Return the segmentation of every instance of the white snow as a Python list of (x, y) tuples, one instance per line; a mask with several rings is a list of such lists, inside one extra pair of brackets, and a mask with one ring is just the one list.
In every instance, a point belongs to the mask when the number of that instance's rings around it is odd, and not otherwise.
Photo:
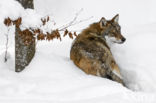
[[(1, 9), (3, 15), (0, 15), (0, 30), (1, 34), (0, 43), (0, 103), (71, 103), (113, 103), (117, 102), (122, 103), (156, 103), (156, 65), (155, 67), (156, 59), (156, 39), (156, 21), (154, 17), (156, 17), (155, 10), (154, 0), (134, 0), (129, 1), (121, 0), (116, 1), (110, 0), (103, 2), (103, 0), (99, 0), (97, 4), (97, 0), (81, 0), (77, 1), (69, 0), (64, 1), (58, 0), (35, 0), (35, 4), (36, 12), (29, 9), (22, 12), (22, 14), (18, 14), (21, 9), (15, 15), (14, 10), (20, 7), (18, 3), (11, 0), (0, 0), (0, 8), (4, 7), (7, 2), (12, 2), (7, 4), (10, 5), (7, 10)], [(85, 74), (84, 72), (77, 68), (69, 58), (70, 50), (73, 41), (68, 38), (64, 38), (62, 42), (59, 42), (59, 40), (55, 40), (50, 42), (38, 42), (37, 46), (37, 50), (34, 58), (30, 64), (25, 70), (20, 73), (14, 73), (14, 44), (13, 27), (9, 34), (9, 58), (7, 63), (4, 63), (5, 39), (4, 33), (6, 33), (7, 29), (2, 23), (2, 19), (8, 15), (12, 17), (18, 17), (18, 15), (23, 15), (27, 16), (27, 12), (35, 17), (43, 16), (41, 14), (45, 15), (53, 13), (54, 19), (58, 25), (65, 24), (73, 18), (74, 12), (79, 10), (80, 8), (84, 8), (84, 13), (80, 14), (79, 19), (94, 16), (94, 18), (79, 25), (74, 26), (72, 29), (79, 30), (86, 27), (90, 23), (97, 21), (103, 16), (109, 19), (117, 13), (121, 14), (119, 18), (119, 24), (121, 24), (123, 36), (127, 37), (126, 38), (126, 42), (123, 44), (113, 44), (111, 48), (113, 54), (117, 62), (121, 69), (121, 73), (126, 84), (128, 88), (124, 87), (120, 84), (107, 79)], [(29, 24), (34, 27), (38, 26), (36, 23), (40, 25), (40, 22), (34, 20), (32, 16), (32, 25), (27, 18), (23, 22), (23, 24), (27, 23), (26, 28)], [(14, 8), (10, 9), (11, 4)], [(94, 7), (96, 4), (96, 8)], [(14, 6), (17, 5), (18, 7)]]
[(22, 14), (21, 16), (22, 18), (22, 23), (20, 27), (21, 31), (22, 30), (29, 28), (34, 29), (40, 29), (45, 35), (47, 32), (51, 33), (51, 31), (56, 29), (57, 28), (57, 24), (56, 26), (55, 23), (51, 16), (49, 16), (49, 20), (44, 26), (43, 24), (41, 20), (41, 19), (43, 20), (48, 18), (48, 15), (40, 13), (35, 10), (31, 9), (25, 9)]
[(8, 18), (9, 16), (12, 20), (16, 20), (19, 16), (20, 17), (22, 13), (24, 10), (23, 8), (17, 1), (13, 0), (1, 0), (0, 3), (0, 13), (1, 11), (0, 19), (0, 23), (3, 22), (4, 18)]
[(31, 9), (26, 9), (22, 15), (21, 18), (22, 16), (22, 23), (21, 27), (22, 29), (31, 28), (40, 28), (41, 24), (42, 26), (42, 20), (41, 22), (42, 15), (41, 15), (37, 13), (36, 12), (35, 10)]
[[(155, 26), (156, 28), (156, 23), (152, 24), (143, 25), (138, 27), (133, 28), (133, 33), (129, 32), (132, 30), (126, 32), (127, 35), (126, 36), (127, 40), (124, 45), (120, 45), (116, 45), (112, 48), (114, 52), (114, 56), (115, 56), (117, 61), (121, 68), (123, 68), (123, 73), (125, 80), (129, 86), (131, 88), (138, 91), (139, 90), (149, 92), (156, 92), (156, 78), (155, 74), (156, 70), (155, 69), (155, 61), (156, 53), (155, 55), (156, 49), (154, 45), (156, 44), (155, 37), (156, 39), (155, 32), (156, 34)], [(135, 28), (138, 28), (138, 30), (135, 30)], [(120, 46), (120, 49), (118, 49), (119, 47)], [(128, 77), (130, 76), (131, 78)], [(120, 53), (122, 54), (119, 54)]]
[(20, 27), (22, 31), (23, 30), (29, 28), (34, 29), (38, 29), (39, 27), (40, 31), (41, 29), (43, 33), (47, 33), (47, 32), (51, 33), (51, 31), (57, 28), (57, 27), (54, 22), (54, 21), (49, 14), (50, 20), (45, 24), (47, 25), (42, 25), (42, 23), (41, 19), (43, 19), (47, 18), (48, 15), (45, 13), (40, 13), (35, 10), (31, 9), (25, 9), (15, 0), (3, 0), (1, 1), (0, 2), (0, 11), (1, 13), (0, 18), (0, 22), (1, 26), (4, 26), (3, 22), (5, 21), (3, 20), (9, 17), (12, 20), (16, 20), (20, 17), (22, 18), (22, 22)]

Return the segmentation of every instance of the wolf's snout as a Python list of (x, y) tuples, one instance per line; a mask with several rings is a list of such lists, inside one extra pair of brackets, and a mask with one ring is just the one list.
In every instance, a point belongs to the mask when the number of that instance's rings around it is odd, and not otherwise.
[(120, 41), (125, 42), (126, 40), (126, 38), (122, 38), (122, 40)]

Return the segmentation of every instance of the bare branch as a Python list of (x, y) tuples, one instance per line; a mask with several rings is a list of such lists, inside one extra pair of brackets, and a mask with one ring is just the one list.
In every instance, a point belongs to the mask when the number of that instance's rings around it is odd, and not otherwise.
[(64, 31), (65, 30), (73, 24), (77, 19), (79, 15), (83, 10), (83, 8), (81, 8), (81, 10), (76, 13), (75, 16), (72, 21), (71, 21), (65, 25), (64, 25), (61, 27), (60, 27), (59, 31)]
[(72, 24), (71, 26), (84, 22), (89, 20), (93, 18), (93, 16), (90, 17), (85, 19), (83, 19), (78, 21)]
[(82, 20), (76, 21), (79, 15), (83, 10), (82, 8), (79, 12), (77, 12), (75, 16), (72, 21), (71, 20), (68, 24), (61, 26), (63, 27), (59, 27), (61, 28), (57, 30), (62, 31), (64, 31), (68, 28), (70, 27), (78, 24), (91, 19), (92, 18), (94, 17), (92, 16), (90, 17)]

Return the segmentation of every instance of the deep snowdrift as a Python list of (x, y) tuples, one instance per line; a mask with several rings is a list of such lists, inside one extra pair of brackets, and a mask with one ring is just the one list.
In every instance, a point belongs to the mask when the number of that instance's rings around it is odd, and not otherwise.
[[(155, 64), (156, 52), (156, 39), (155, 41), (156, 35), (156, 22), (150, 23), (154, 20), (153, 17), (156, 16), (151, 13), (153, 9), (152, 2), (148, 2), (146, 0), (140, 4), (147, 4), (148, 4), (146, 8), (144, 8), (140, 5), (138, 9), (132, 14), (140, 15), (144, 15), (144, 13), (137, 14), (142, 7), (145, 13), (149, 12), (149, 15), (144, 17), (137, 22), (134, 18), (130, 18), (126, 13), (124, 4), (128, 4), (121, 0), (116, 4), (121, 4), (114, 7), (119, 8), (121, 5), (122, 10), (118, 9), (115, 11), (114, 9), (109, 10), (105, 10), (105, 7), (103, 7), (107, 15), (112, 16), (112, 13), (121, 12), (122, 16), (121, 23), (123, 34), (127, 39), (125, 43), (120, 45), (118, 44), (113, 44), (111, 49), (115, 58), (121, 69), (121, 72), (128, 88), (124, 87), (120, 84), (107, 79), (89, 75), (86, 74), (76, 67), (72, 62), (69, 57), (70, 49), (72, 42), (68, 37), (64, 38), (62, 42), (55, 40), (51, 42), (37, 42), (37, 50), (34, 58), (31, 63), (23, 72), (19, 73), (14, 72), (14, 38), (13, 34), (14, 30), (11, 29), (9, 36), (9, 49), (8, 62), (4, 64), (5, 40), (5, 36), (3, 35), (6, 31), (3, 26), (0, 26), (1, 35), (0, 42), (0, 102), (5, 103), (10, 103), (14, 102), (19, 103), (71, 103), (112, 103), (116, 102), (123, 103), (139, 103), (137, 102), (146, 103), (156, 103), (156, 68)], [(50, 3), (56, 4), (61, 1), (53, 0), (55, 1), (47, 0), (43, 1), (41, 0), (37, 0), (34, 2), (38, 5), (37, 10), (41, 11), (51, 12), (52, 7)], [(70, 13), (76, 10), (72, 9), (66, 15), (66, 11), (70, 10), (67, 7), (64, 12), (60, 8), (57, 10), (63, 13), (61, 17), (59, 12), (56, 15), (57, 19), (61, 22), (60, 18), (68, 17)], [(81, 18), (90, 17), (96, 10), (90, 7), (96, 1), (93, 1), (91, 5), (86, 9), (91, 11), (85, 15)], [(90, 23), (96, 19), (102, 16), (102, 13), (96, 12), (96, 16), (93, 20), (87, 21)], [(81, 4), (82, 0), (77, 1), (77, 8)], [(96, 5), (101, 5), (96, 9), (100, 9), (102, 5), (101, 1)], [(140, 2), (133, 3), (135, 4), (133, 9), (138, 7), (137, 6)], [(73, 1), (68, 0), (68, 5), (73, 3)], [(65, 20), (61, 23), (63, 23), (70, 20), (70, 18)], [(80, 26), (78, 26), (73, 28), (78, 30)], [(88, 23), (87, 23), (79, 29), (84, 28)], [(142, 23), (145, 18), (147, 18), (146, 22)], [(130, 6), (126, 10), (131, 11)], [(110, 5), (112, 1), (111, 0), (107, 3)], [(128, 24), (133, 25), (133, 26), (125, 26)], [(146, 10), (146, 9), (151, 6), (151, 9)], [(43, 6), (44, 4), (49, 6)], [(136, 23), (138, 26), (134, 26)], [(85, 2), (82, 6), (84, 7)], [(63, 6), (63, 1), (61, 5)], [(106, 8), (111, 8), (107, 6)]]
[(57, 41), (47, 42), (39, 42), (37, 47), (37, 51), (35, 57), (31, 63), (23, 72), (19, 73), (14, 73), (12, 63), (13, 61), (13, 49), (9, 51), (10, 55), (9, 61), (5, 64), (3, 60), (4, 53), (0, 53), (0, 83), (0, 99), (4, 101), (9, 102), (15, 101), (20, 103), (23, 102), (54, 102), (83, 103), (100, 103), (106, 101), (111, 103), (118, 102), (123, 103), (128, 101), (128, 103), (141, 102), (148, 103), (156, 101), (155, 97), (156, 91), (155, 84), (156, 86), (155, 73), (155, 66), (154, 57), (156, 57), (155, 53), (156, 49), (152, 44), (156, 44), (156, 41), (154, 41), (156, 31), (155, 31), (154, 27), (156, 24), (151, 24), (143, 26), (142, 25), (142, 29), (137, 31), (133, 27), (133, 32), (128, 33), (131, 29), (128, 31), (126, 36), (127, 40), (125, 44), (120, 45), (118, 44), (112, 45), (112, 50), (115, 57), (118, 63), (121, 68), (121, 71), (124, 77), (124, 80), (130, 89), (128, 89), (117, 83), (104, 78), (87, 75), (79, 69), (73, 64), (69, 58), (69, 53), (72, 40), (65, 40), (62, 42)]

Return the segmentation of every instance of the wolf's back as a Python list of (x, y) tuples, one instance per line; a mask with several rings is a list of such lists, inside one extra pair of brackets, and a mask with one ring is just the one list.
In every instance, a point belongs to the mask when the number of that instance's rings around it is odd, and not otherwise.
[[(72, 61), (73, 59), (74, 63), (84, 71), (89, 74), (90, 74), (90, 71), (91, 73), (91, 74), (98, 75), (99, 71), (103, 68), (108, 68), (107, 63), (108, 65), (107, 61), (110, 60), (111, 56), (111, 52), (110, 52), (109, 48), (104, 41), (99, 38), (92, 36), (90, 36), (85, 38), (77, 37), (72, 46), (70, 56)], [(91, 71), (94, 71), (94, 73), (92, 72)]]
[[(108, 78), (114, 80), (123, 84), (122, 78), (120, 78), (120, 72), (118, 67), (113, 58), (110, 49), (106, 43), (102, 38), (96, 37), (91, 35), (86, 37), (82, 37), (84, 36), (80, 34), (75, 40), (71, 48), (70, 55), (71, 60), (73, 61), (75, 65), (77, 65), (80, 69), (84, 71), (85, 73), (99, 76)], [(114, 74), (117, 73), (119, 74), (119, 75)], [(113, 72), (116, 71), (118, 72)], [(113, 69), (114, 67), (114, 71)]]

